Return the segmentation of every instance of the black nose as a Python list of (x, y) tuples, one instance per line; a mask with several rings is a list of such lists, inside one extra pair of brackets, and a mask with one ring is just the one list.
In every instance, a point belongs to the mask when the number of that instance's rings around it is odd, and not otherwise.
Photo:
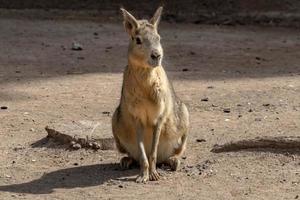
[(161, 56), (159, 53), (155, 52), (154, 51), (151, 55), (151, 58), (154, 60), (156, 60), (160, 58)]

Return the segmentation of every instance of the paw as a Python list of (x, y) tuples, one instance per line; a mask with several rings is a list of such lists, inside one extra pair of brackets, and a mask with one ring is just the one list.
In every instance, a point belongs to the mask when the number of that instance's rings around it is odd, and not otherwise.
[(149, 179), (151, 181), (158, 181), (160, 179), (160, 175), (159, 174), (156, 170), (155, 168), (155, 170), (151, 170), (150, 172)]
[(136, 182), (139, 183), (146, 183), (149, 179), (149, 175), (147, 174), (142, 174), (138, 176), (137, 175)]
[(121, 169), (129, 169), (133, 162), (133, 159), (129, 157), (123, 157), (120, 161), (120, 165)]
[(176, 157), (171, 157), (170, 159), (169, 157), (169, 162), (168, 162), (170, 166), (171, 170), (176, 171), (179, 169), (180, 165), (180, 160)]

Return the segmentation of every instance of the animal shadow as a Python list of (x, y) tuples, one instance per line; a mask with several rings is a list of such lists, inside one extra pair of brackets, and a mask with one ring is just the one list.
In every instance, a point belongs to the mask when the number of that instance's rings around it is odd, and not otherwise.
[(60, 188), (64, 188), (68, 189), (78, 187), (87, 187), (101, 185), (112, 179), (116, 179), (124, 177), (131, 176), (137, 174), (137, 170), (133, 169), (124, 171), (120, 170), (119, 164), (99, 164), (95, 165), (91, 165), (62, 169), (45, 174), (40, 178), (29, 182), (17, 184), (8, 185), (0, 186), (0, 191), (5, 191), (19, 193), (42, 194), (47, 194), (52, 193), (54, 189)]

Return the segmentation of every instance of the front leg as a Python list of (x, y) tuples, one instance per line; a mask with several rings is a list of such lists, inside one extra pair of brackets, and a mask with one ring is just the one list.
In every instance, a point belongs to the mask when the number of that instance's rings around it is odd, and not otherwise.
[(160, 136), (161, 132), (162, 124), (162, 120), (160, 117), (156, 125), (155, 124), (153, 134), (152, 147), (151, 152), (149, 160), (150, 168), (150, 175), (149, 177), (151, 181), (155, 181), (159, 180), (160, 177), (156, 169), (157, 157), (157, 153), (159, 141)]
[(138, 146), (139, 153), (140, 169), (140, 173), (137, 178), (136, 181), (136, 182), (140, 183), (144, 183), (148, 181), (149, 179), (149, 165), (147, 157), (145, 150), (144, 143), (144, 130), (142, 124), (139, 122), (137, 126), (137, 130), (136, 130)]

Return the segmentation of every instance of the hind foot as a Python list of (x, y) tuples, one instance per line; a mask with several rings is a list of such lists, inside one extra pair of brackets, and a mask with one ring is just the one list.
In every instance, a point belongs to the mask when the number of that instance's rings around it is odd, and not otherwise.
[(158, 181), (160, 178), (160, 176), (156, 169), (152, 170), (150, 170), (149, 180), (152, 181)]
[(180, 165), (180, 160), (178, 159), (179, 158), (174, 156), (169, 158), (168, 159), (166, 162), (166, 164), (170, 166), (171, 170), (176, 171), (179, 169)]
[(132, 166), (132, 165), (134, 162), (133, 158), (129, 157), (123, 157), (120, 161), (120, 165), (121, 169), (125, 169), (123, 170), (128, 169)]

